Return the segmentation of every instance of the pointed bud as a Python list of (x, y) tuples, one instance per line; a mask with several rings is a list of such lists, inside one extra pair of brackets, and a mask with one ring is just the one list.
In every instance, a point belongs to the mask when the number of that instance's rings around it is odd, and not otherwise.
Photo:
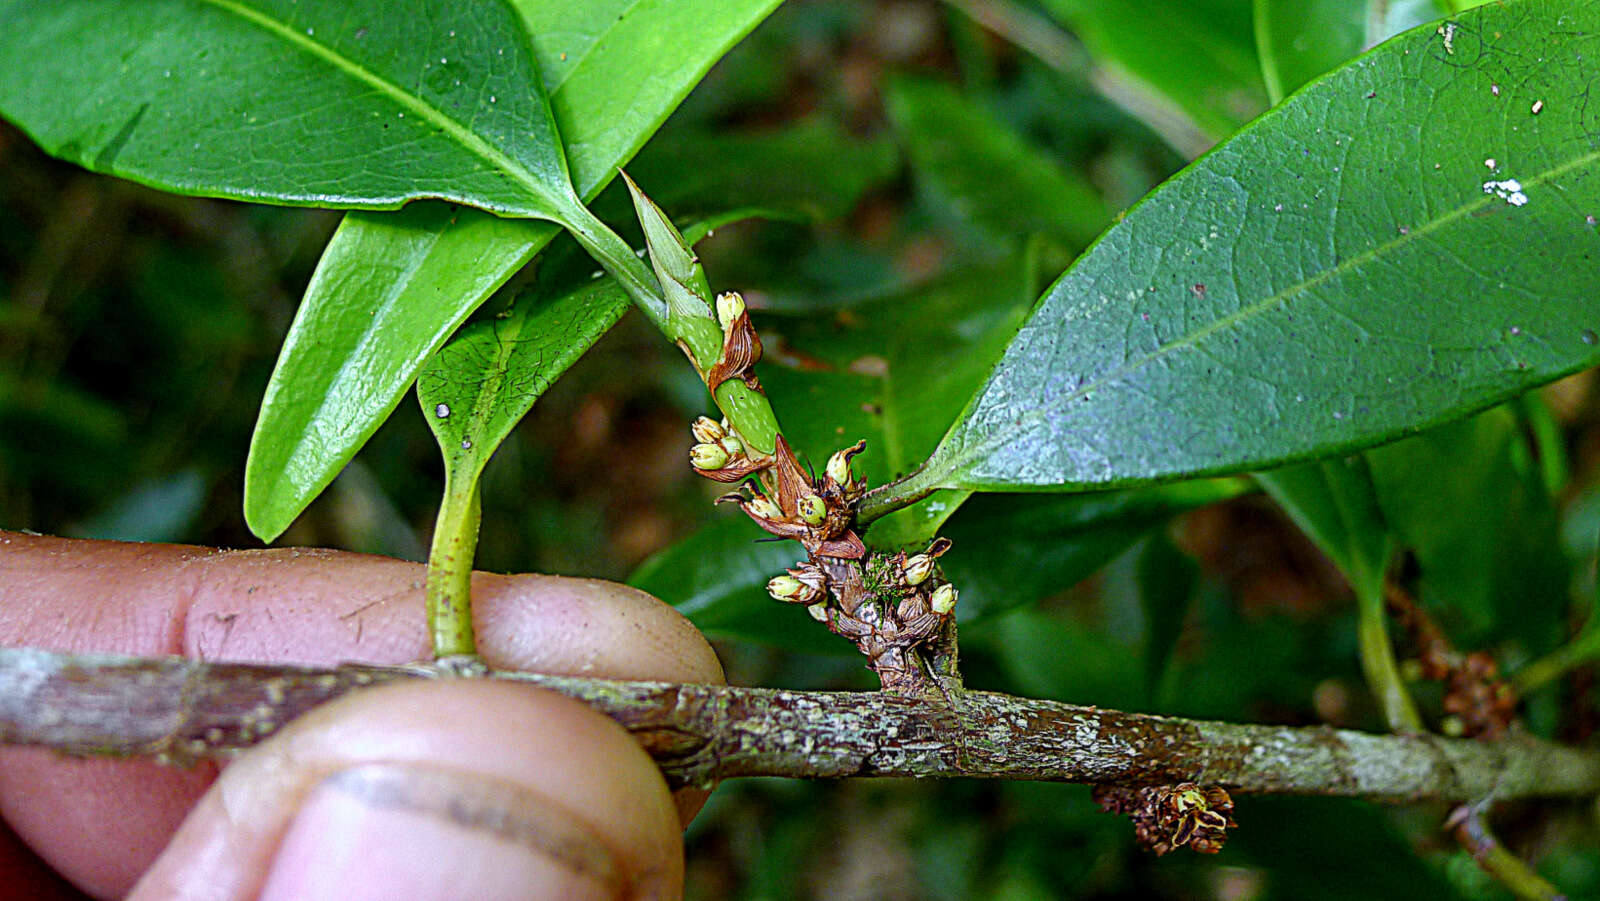
[(729, 458), (727, 453), (719, 444), (704, 443), (694, 445), (690, 452), (690, 460), (695, 469), (710, 471), (718, 470), (727, 464)]
[(778, 505), (770, 499), (761, 495), (757, 495), (747, 503), (746, 510), (763, 519), (773, 520), (782, 518), (783, 514)]
[(905, 560), (903, 567), (904, 578), (908, 585), (915, 586), (920, 584), (927, 580), (934, 570), (934, 559), (926, 554), (918, 554)]
[(744, 444), (735, 436), (730, 434), (723, 437), (719, 443), (731, 458), (735, 458), (744, 456), (746, 452)]
[(807, 611), (817, 622), (826, 623), (828, 618), (826, 603), (817, 603), (808, 606)]
[(825, 502), (819, 496), (808, 494), (800, 497), (797, 502), (797, 509), (802, 521), (812, 526), (820, 526), (826, 518), (827, 511)]
[(724, 330), (728, 329), (746, 310), (746, 303), (740, 294), (736, 292), (727, 292), (716, 296), (716, 309), (719, 321)]
[(840, 450), (831, 456), (826, 467), (826, 475), (839, 485), (849, 485), (852, 477), (848, 450)]
[(930, 607), (936, 614), (947, 615), (953, 610), (958, 598), (958, 594), (954, 586), (949, 583), (944, 583), (935, 590), (930, 600)]
[(789, 575), (780, 575), (770, 580), (767, 584), (768, 593), (776, 600), (787, 602), (793, 602), (805, 600), (809, 590), (803, 583)]
[(692, 434), (698, 443), (711, 444), (719, 442), (726, 434), (725, 428), (707, 416), (700, 416), (691, 425)]

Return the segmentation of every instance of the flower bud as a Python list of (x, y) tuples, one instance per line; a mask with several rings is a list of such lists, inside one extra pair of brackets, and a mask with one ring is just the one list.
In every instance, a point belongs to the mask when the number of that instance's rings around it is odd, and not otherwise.
[(788, 575), (780, 575), (770, 580), (767, 584), (767, 591), (774, 599), (785, 602), (793, 602), (805, 600), (809, 590), (806, 586), (797, 579)]
[(719, 442), (726, 434), (725, 428), (707, 416), (699, 416), (691, 425), (692, 434), (698, 443), (711, 444)]
[(828, 477), (840, 485), (849, 485), (852, 477), (849, 458), (847, 450), (836, 451), (830, 458), (825, 470)]
[(746, 303), (740, 294), (736, 292), (727, 292), (716, 296), (716, 311), (720, 323), (725, 330), (731, 327), (734, 322), (746, 311)]
[(935, 590), (930, 600), (930, 607), (936, 614), (947, 615), (953, 610), (959, 594), (951, 583), (944, 583)]
[(918, 554), (905, 560), (903, 567), (903, 573), (907, 585), (916, 586), (927, 580), (934, 570), (935, 563), (932, 557), (926, 554)]
[(773, 520), (782, 518), (783, 514), (778, 505), (770, 499), (761, 495), (757, 495), (747, 503), (747, 510), (763, 519)]
[(819, 496), (808, 494), (800, 497), (797, 502), (797, 508), (801, 519), (807, 524), (813, 526), (820, 526), (826, 518), (827, 511), (825, 502)]
[(729, 457), (726, 451), (719, 444), (704, 443), (694, 445), (690, 452), (690, 460), (695, 469), (712, 471), (720, 469), (727, 464)]
[(730, 434), (723, 437), (719, 442), (721, 446), (727, 453), (730, 457), (735, 458), (744, 456), (746, 452), (744, 444), (735, 436)]
[(807, 607), (808, 613), (816, 620), (822, 623), (826, 623), (828, 618), (826, 604), (824, 603), (816, 603)]
[(803, 562), (796, 567), (788, 570), (788, 574), (794, 577), (809, 589), (820, 594), (826, 585), (826, 576), (820, 568), (814, 564), (807, 562)]

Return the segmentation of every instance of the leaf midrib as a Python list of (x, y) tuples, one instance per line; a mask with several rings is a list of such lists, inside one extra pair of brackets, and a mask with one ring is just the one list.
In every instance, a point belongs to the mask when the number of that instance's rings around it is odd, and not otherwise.
[[(1314, 288), (1353, 268), (1379, 258), (1396, 249), (1430, 234), (1486, 206), (1507, 201), (1495, 195), (1487, 193), (1441, 216), (1342, 261), (1338, 264), (1195, 330), (1172, 340), (1097, 377), (1065, 395), (1068, 408), (1071, 401), (1078, 400), (1177, 350), (1193, 346), (1211, 335), (1260, 315), (1276, 304), (1286, 301)], [(946, 479), (1002, 442), (992, 436), (947, 458), (942, 474), (938, 478), (940, 487), (953, 488), (961, 486), (949, 484)], [(1522, 182), (1527, 188), (1543, 185), (1573, 169), (1600, 160), (1600, 149), (1576, 157), (1563, 164), (1549, 168)], [(1043, 415), (1036, 411), (1023, 420), (1038, 420)]]
[(509, 176), (536, 198), (559, 208), (559, 199), (527, 168), (436, 107), (322, 43), (236, 0), (199, 0), (226, 12), (231, 13), (328, 63), (336, 69), (372, 87), (444, 131), (470, 152)]

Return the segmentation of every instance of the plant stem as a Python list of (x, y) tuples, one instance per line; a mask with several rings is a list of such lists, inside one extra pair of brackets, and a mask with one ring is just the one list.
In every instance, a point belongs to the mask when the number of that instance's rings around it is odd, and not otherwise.
[(1270, 106), (1277, 106), (1283, 98), (1283, 88), (1270, 28), (1270, 7), (1267, 0), (1253, 0), (1253, 16), (1254, 36), (1262, 75)]
[(923, 466), (901, 478), (868, 491), (860, 500), (857, 509), (856, 523), (863, 529), (883, 516), (909, 506), (927, 497), (944, 486), (939, 484), (944, 473), (934, 470), (934, 459), (929, 459)]
[(1504, 886), (1522, 901), (1562, 901), (1565, 897), (1551, 884), (1538, 875), (1530, 866), (1504, 847), (1489, 828), (1478, 805), (1472, 804), (1457, 809), (1447, 821), (1459, 843), (1465, 848), (1482, 870)]
[(1514, 687), (1520, 695), (1526, 695), (1561, 677), (1573, 669), (1593, 662), (1600, 658), (1600, 629), (1592, 619), (1590, 624), (1575, 638), (1541, 658), (1523, 667), (1513, 678)]
[[(615, 720), (634, 736), (677, 787), (742, 776), (829, 778), (876, 776), (955, 776), (1117, 784), (1160, 784), (1194, 780), (1248, 793), (1331, 795), (1392, 802), (1448, 801), (1466, 803), (1483, 797), (1592, 796), (1600, 792), (1600, 752), (1551, 744), (1523, 734), (1489, 742), (1424, 735), (1380, 735), (1318, 727), (1244, 725), (1137, 714), (960, 689), (933, 700), (879, 692), (806, 692), (708, 685), (630, 682), (493, 672), (490, 677), (534, 685), (574, 697)], [(319, 704), (366, 685), (446, 674), (440, 667), (345, 665), (329, 668), (208, 663), (185, 659), (68, 655), (30, 649), (0, 649), (0, 743), (51, 747), (65, 753), (155, 757), (177, 762), (224, 757), (263, 740), (291, 718)]]
[[(638, 307), (667, 338), (685, 349), (702, 378), (721, 355), (723, 334), (713, 315), (709, 298), (702, 298), (706, 304), (699, 310), (674, 308), (664, 297), (659, 282), (625, 241), (584, 207), (578, 205), (568, 213), (567, 228), (579, 242), (624, 288)], [(771, 453), (775, 447), (778, 428), (777, 419), (764, 395), (751, 390), (740, 381), (729, 380), (718, 387), (713, 396), (719, 408), (746, 441), (763, 453)]]
[(470, 584), (481, 516), (478, 480), (474, 471), (467, 480), (455, 480), (447, 474), (445, 489), (436, 522), (428, 564), (425, 590), (428, 621), (431, 631), (435, 659), (476, 654), (470, 595)]
[(1358, 587), (1358, 642), (1363, 672), (1370, 689), (1379, 702), (1389, 727), (1398, 732), (1406, 731), (1420, 733), (1426, 731), (1396, 664), (1387, 629), (1388, 620), (1381, 581), (1374, 587), (1370, 580), (1363, 579)]

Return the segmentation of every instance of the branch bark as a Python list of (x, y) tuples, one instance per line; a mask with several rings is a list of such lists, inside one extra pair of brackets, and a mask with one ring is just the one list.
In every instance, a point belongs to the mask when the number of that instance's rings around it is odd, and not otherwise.
[[(1553, 744), (1520, 734), (1489, 743), (1413, 734), (1382, 736), (1323, 727), (1300, 728), (1231, 724), (1130, 713), (974, 691), (959, 692), (946, 703), (885, 693), (804, 692), (711, 685), (634, 682), (495, 672), (486, 677), (517, 681), (566, 694), (615, 719), (632, 733), (676, 787), (744, 776), (827, 778), (874, 776), (957, 776), (1119, 784), (1205, 783), (1237, 792), (1351, 796), (1383, 801), (1469, 801), (1534, 796), (1579, 796), (1600, 794), (1600, 753)], [(186, 659), (57, 654), (33, 649), (0, 649), (0, 743), (41, 746), (72, 755), (147, 756), (178, 764), (231, 755), (262, 740), (291, 718), (354, 689), (403, 679), (447, 677), (450, 672), (433, 665), (390, 667), (350, 664), (329, 668), (198, 662)]]

